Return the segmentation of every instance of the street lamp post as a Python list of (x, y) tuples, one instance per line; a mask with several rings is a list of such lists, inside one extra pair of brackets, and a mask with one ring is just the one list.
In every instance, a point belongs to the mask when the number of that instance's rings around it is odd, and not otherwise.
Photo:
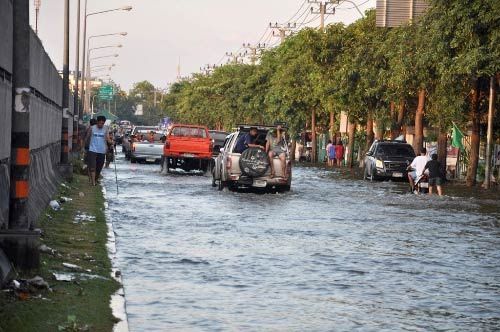
[[(89, 85), (88, 85), (91, 78), (90, 63), (92, 59), (90, 59), (90, 55), (91, 51), (98, 49), (110, 48), (114, 48), (116, 47), (120, 48), (123, 46), (120, 44), (116, 45), (109, 45), (93, 48), (88, 50), (87, 53), (87, 74), (86, 79), (87, 83), (87, 87), (89, 90)], [(87, 113), (90, 105), (90, 91), (86, 90), (88, 91), (85, 94), (85, 108)], [(118, 56), (118, 54), (117, 54), (113, 56)]]
[[(90, 110), (90, 106), (91, 86), (92, 74), (91, 76), (92, 71), (100, 71), (106, 69), (111, 70), (114, 65), (116, 64), (108, 65), (104, 65), (108, 67), (109, 68), (101, 68), (97, 70), (94, 70), (94, 68), (91, 68), (90, 63), (94, 60), (112, 57), (117, 57), (120, 55), (116, 54), (111, 54), (113, 55), (108, 55), (91, 58), (88, 59), (88, 66), (86, 82), (86, 90), (87, 92), (86, 97), (89, 98), (84, 101), (87, 105), (87, 109)], [(96, 76), (96, 78), (103, 77), (110, 77), (109, 73), (106, 75)], [(101, 66), (96, 66), (99, 67)]]
[[(130, 11), (132, 8), (132, 6), (126, 6), (118, 8), (103, 11), (88, 13), (87, 15), (87, 0), (85, 0), (85, 10), (84, 14), (85, 16), (84, 20), (83, 35), (83, 50), (82, 55), (83, 53), (82, 68), (82, 78), (86, 77), (85, 76), (85, 69), (86, 61), (85, 57), (86, 53), (86, 43), (87, 39), (86, 36), (87, 18), (90, 16), (109, 12), (121, 10)], [(80, 94), (83, 98), (85, 93), (84, 86), (84, 80), (82, 79), (81, 88), (81, 92)]]

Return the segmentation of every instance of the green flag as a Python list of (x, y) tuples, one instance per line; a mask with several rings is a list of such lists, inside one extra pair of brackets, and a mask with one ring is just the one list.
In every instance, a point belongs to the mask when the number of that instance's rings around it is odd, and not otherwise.
[(463, 149), (464, 148), (462, 142), (462, 140), (464, 136), (460, 131), (455, 124), (453, 124), (452, 135), (451, 147), (457, 147), (461, 149)]

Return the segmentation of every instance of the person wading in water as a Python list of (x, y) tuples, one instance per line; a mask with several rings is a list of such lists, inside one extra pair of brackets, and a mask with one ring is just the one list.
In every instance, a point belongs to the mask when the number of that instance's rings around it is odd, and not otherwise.
[(88, 160), (88, 165), (90, 172), (91, 179), (91, 183), (95, 186), (99, 182), (100, 174), (104, 165), (105, 157), (107, 150), (107, 144), (112, 144), (113, 142), (110, 138), (108, 130), (108, 127), (104, 125), (106, 118), (103, 116), (99, 116), (97, 119), (97, 124), (91, 127), (86, 136), (85, 141), (87, 141), (90, 139), (89, 147)]

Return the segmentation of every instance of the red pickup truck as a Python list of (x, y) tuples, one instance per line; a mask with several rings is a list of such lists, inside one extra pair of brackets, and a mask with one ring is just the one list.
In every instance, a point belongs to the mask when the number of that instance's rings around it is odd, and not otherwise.
[(162, 170), (168, 173), (172, 170), (182, 169), (184, 171), (201, 170), (205, 173), (212, 162), (213, 144), (208, 132), (208, 128), (204, 126), (181, 124), (173, 124), (167, 132), (165, 144), (164, 143)]

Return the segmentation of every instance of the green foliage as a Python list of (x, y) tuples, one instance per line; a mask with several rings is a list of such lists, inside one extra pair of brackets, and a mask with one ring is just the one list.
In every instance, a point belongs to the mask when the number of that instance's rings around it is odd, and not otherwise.
[[(375, 24), (375, 10), (367, 11), (365, 17), (346, 27), (342, 24), (333, 24), (326, 27), (325, 32), (310, 28), (302, 30), (288, 38), (278, 47), (265, 51), (257, 65), (224, 65), (208, 75), (195, 75), (190, 79), (174, 83), (160, 105), (161, 113), (172, 117), (178, 121), (204, 124), (210, 127), (229, 130), (239, 122), (256, 123), (271, 123), (277, 120), (288, 122), (293, 135), (310, 126), (311, 109), (316, 108), (318, 131), (327, 130), (331, 111), (337, 120), (341, 111), (346, 111), (352, 120), (364, 125), (370, 112), (380, 128), (392, 127), (390, 104), (403, 102), (409, 115), (415, 112), (419, 90), (426, 90), (425, 115), (424, 122), (431, 127), (449, 128), (452, 121), (465, 124), (472, 84), (475, 78), (496, 75), (500, 70), (500, 7), (495, 0), (468, 0), (460, 1), (430, 0), (431, 9), (416, 22), (391, 29), (377, 28)], [(411, 125), (413, 117), (407, 115), (405, 123)], [(487, 105), (483, 94), (481, 108)]]

